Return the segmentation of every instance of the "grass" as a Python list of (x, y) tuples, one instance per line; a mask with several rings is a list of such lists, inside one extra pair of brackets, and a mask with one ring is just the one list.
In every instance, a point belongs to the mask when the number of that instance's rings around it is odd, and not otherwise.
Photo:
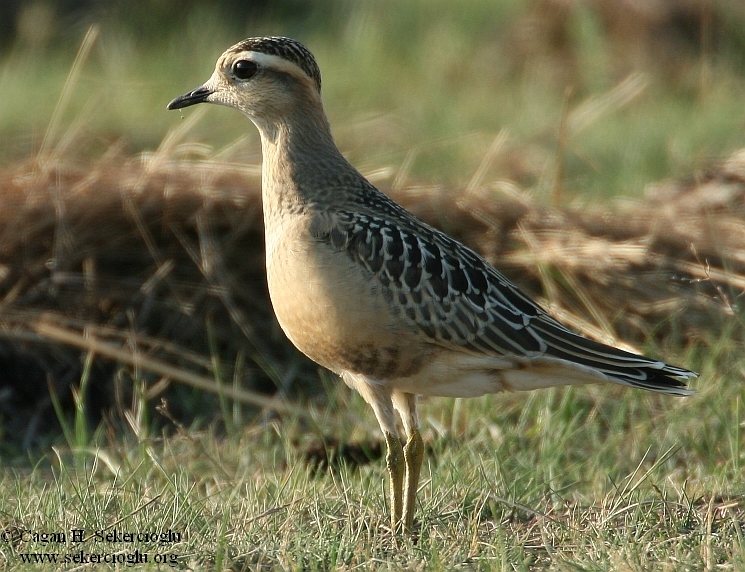
[[(207, 80), (217, 57), (227, 46), (248, 35), (268, 33), (294, 35), (308, 44), (317, 56), (324, 75), (324, 97), (340, 146), (361, 166), (399, 165), (416, 149), (409, 171), (414, 179), (457, 185), (466, 183), (480, 163), (485, 145), (503, 128), (511, 135), (510, 144), (488, 173), (545, 192), (551, 188), (557, 151), (565, 162), (565, 185), (573, 195), (602, 199), (619, 194), (638, 195), (648, 182), (683, 173), (745, 145), (742, 127), (745, 117), (740, 98), (745, 83), (742, 64), (741, 11), (717, 2), (710, 50), (699, 52), (700, 21), (687, 22), (693, 31), (676, 27), (672, 10), (664, 34), (645, 34), (644, 14), (604, 22), (603, 2), (581, 3), (566, 11), (521, 0), (496, 3), (475, 0), (459, 3), (422, 1), (367, 3), (330, 0), (309, 11), (304, 21), (255, 19), (242, 28), (216, 11), (196, 8), (178, 15), (176, 27), (147, 35), (148, 26), (123, 26), (104, 19), (99, 37), (84, 67), (62, 119), (81, 124), (81, 135), (93, 136), (98, 145), (80, 145), (83, 155), (97, 154), (101, 142), (123, 139), (133, 152), (153, 149), (179, 117), (164, 110), (167, 101)], [(82, 36), (82, 30), (58, 46), (50, 39), (20, 36), (0, 65), (0, 87), (5, 97), (0, 112), (0, 138), (5, 162), (39, 148)], [(236, 121), (230, 110), (210, 109), (210, 118), (192, 131), (192, 139), (219, 150), (247, 134), (256, 148), (257, 137), (246, 121)], [(585, 118), (583, 129), (569, 134), (561, 150), (556, 146), (565, 95), (569, 89), (568, 113), (578, 112), (607, 95), (633, 74), (640, 76), (640, 88), (632, 97), (612, 102), (604, 111)]]
[[(151, 562), (137, 569), (164, 569), (153, 564), (153, 558), (177, 555), (177, 569), (288, 570), (408, 569), (415, 570), (745, 570), (742, 431), (745, 423), (744, 390), (737, 373), (743, 366), (742, 357), (712, 354), (700, 365), (703, 372), (696, 397), (677, 399), (610, 387), (571, 388), (459, 401), (436, 399), (423, 403), (422, 414), (427, 452), (419, 497), (418, 536), (396, 547), (388, 533), (384, 463), (336, 464), (319, 471), (305, 456), (307, 442), (332, 437), (354, 442), (374, 420), (363, 401), (340, 384), (330, 386), (329, 404), (315, 413), (313, 420), (260, 416), (233, 431), (179, 429), (173, 436), (153, 435), (136, 397), (125, 436), (69, 433), (68, 442), (39, 459), (33, 467), (6, 468), (0, 481), (0, 511), (4, 530), (23, 529), (33, 532), (67, 532), (66, 543), (6, 542), (3, 547), (5, 568), (30, 570), (77, 569), (71, 565), (21, 565), (21, 553), (147, 554)], [(112, 543), (96, 540), (95, 531), (114, 532), (178, 532), (166, 542), (141, 541)], [(70, 530), (85, 529), (86, 542), (72, 542)], [(350, 423), (349, 416), (359, 416), (361, 424)]]
[[(92, 562), (24, 563), (22, 554), (104, 554), (121, 560), (108, 568), (123, 569), (136, 550), (149, 556), (137, 569), (328, 570), (745, 570), (744, 398), (741, 324), (733, 318), (733, 327), (718, 338), (693, 340), (688, 354), (681, 348), (648, 348), (673, 362), (702, 371), (696, 396), (683, 400), (610, 387), (569, 388), (468, 400), (433, 399), (421, 404), (421, 416), (427, 450), (419, 496), (418, 535), (397, 546), (388, 533), (384, 465), (367, 439), (376, 424), (361, 398), (322, 374), (329, 393), (309, 417), (258, 413), (222, 396), (214, 419), (182, 428), (165, 406), (156, 425), (147, 402), (148, 390), (159, 382), (123, 365), (135, 388), (121, 425), (110, 419), (93, 428), (84, 398), (95, 351), (87, 353), (70, 420), (54, 402), (64, 434), (50, 450), (0, 458), (0, 568), (17, 570), (94, 569)], [(295, 24), (258, 23), (247, 33), (289, 33), (309, 43), (323, 67), (326, 104), (343, 149), (359, 166), (402, 165), (408, 179), (459, 185), (469, 181), (502, 128), (509, 141), (483, 178), (514, 180), (523, 190), (549, 194), (558, 153), (564, 165), (564, 189), (587, 198), (640, 193), (647, 183), (696, 168), (743, 145), (742, 73), (736, 45), (688, 59), (679, 71), (665, 75), (658, 66), (630, 65), (601, 28), (596, 12), (582, 4), (568, 15), (566, 46), (542, 47), (540, 26), (527, 43), (536, 49), (520, 56), (520, 27), (537, 15), (528, 2), (411, 2), (401, 4), (329, 2), (336, 9), (328, 25), (292, 34)], [(206, 12), (189, 13), (180, 31), (141, 45), (133, 33), (103, 26), (87, 57), (79, 59), (67, 98), (61, 98), (76, 50), (45, 50), (20, 40), (0, 68), (0, 135), (6, 163), (40, 149), (46, 133), (49, 150), (84, 142), (76, 158), (84, 162), (121, 137), (134, 153), (155, 148), (179, 117), (164, 111), (166, 101), (204, 81), (225, 45), (244, 36)], [(250, 131), (243, 149), (256, 154), (257, 135), (227, 110), (209, 110), (210, 117), (188, 133), (189, 140), (208, 143), (212, 158)], [(342, 462), (320, 470), (307, 452), (334, 441), (364, 444), (372, 463)], [(174, 532), (174, 537), (115, 542), (98, 540), (114, 532)], [(567, 48), (578, 67), (570, 73), (553, 58)], [(557, 141), (564, 108), (568, 133), (562, 147)], [(49, 541), (54, 532), (65, 532), (64, 542)], [(221, 361), (218, 348), (206, 360)], [(79, 543), (71, 530), (85, 530)]]

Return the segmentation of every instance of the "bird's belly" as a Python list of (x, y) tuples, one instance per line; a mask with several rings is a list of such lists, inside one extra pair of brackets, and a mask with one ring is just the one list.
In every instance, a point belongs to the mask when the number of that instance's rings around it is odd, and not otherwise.
[(449, 397), (477, 397), (490, 393), (513, 389), (505, 383), (503, 372), (514, 368), (514, 363), (507, 359), (489, 356), (477, 356), (445, 350), (428, 361), (424, 367), (414, 375), (393, 380), (391, 385), (404, 392), (428, 396)]
[(393, 310), (380, 291), (380, 286), (342, 252), (335, 251), (325, 244), (305, 237), (295, 238), (290, 231), (272, 238), (271, 248), (267, 247), (267, 275), (271, 300), (280, 326), (295, 346), (312, 360), (337, 373), (348, 371), (382, 379), (411, 375), (423, 366), (421, 356), (412, 353), (413, 348), (406, 341), (414, 336), (413, 332), (402, 331), (391, 314)]
[(427, 362), (425, 366), (414, 375), (392, 381), (390, 385), (404, 392), (430, 396), (455, 397), (478, 397), (485, 394), (506, 391), (527, 391), (555, 386), (594, 383), (608, 380), (602, 374), (595, 370), (555, 358), (545, 357), (529, 359), (519, 356), (506, 356), (472, 355), (464, 353), (446, 351)]

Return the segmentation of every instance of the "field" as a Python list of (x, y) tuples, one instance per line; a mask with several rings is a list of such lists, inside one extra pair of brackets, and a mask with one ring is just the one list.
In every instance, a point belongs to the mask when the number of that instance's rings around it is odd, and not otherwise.
[[(225, 14), (237, 3), (187, 3), (179, 14), (118, 11), (79, 16), (74, 27), (55, 29), (55, 4), (35, 4), (18, 12), (17, 34), (0, 59), (0, 387), (0, 570), (162, 569), (205, 570), (745, 570), (745, 405), (742, 294), (745, 289), (745, 37), (745, 12), (736, 2), (675, 0), (653, 9), (601, 0), (582, 2), (443, 2), (359, 3), (328, 0), (289, 17), (277, 7), (235, 21)], [(263, 265), (259, 137), (250, 122), (225, 109), (203, 108), (167, 113), (164, 104), (207, 79), (220, 52), (242, 37), (267, 33), (292, 35), (314, 50), (324, 75), (324, 99), (339, 147), (365, 176), (418, 216), (472, 246), (563, 321), (586, 335), (699, 371), (692, 398), (672, 398), (610, 386), (568, 388), (467, 400), (431, 399), (419, 404), (426, 450), (414, 536), (396, 542), (388, 530), (383, 449), (373, 414), (358, 395), (297, 353), (280, 332), (268, 302)]]

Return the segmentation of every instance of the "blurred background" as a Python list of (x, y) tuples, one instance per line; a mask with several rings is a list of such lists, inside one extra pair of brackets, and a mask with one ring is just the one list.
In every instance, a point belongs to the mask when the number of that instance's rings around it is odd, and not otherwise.
[[(745, 4), (739, 0), (393, 0), (364, 1), (338, 0), (184, 0), (178, 3), (161, 0), (4, 0), (0, 5), (0, 162), (6, 164), (35, 152), (43, 141), (77, 52), (90, 25), (101, 27), (60, 112), (58, 137), (72, 128), (77, 143), (69, 147), (81, 158), (97, 155), (117, 141), (133, 153), (154, 149), (179, 121), (178, 113), (165, 111), (166, 102), (208, 79), (217, 57), (229, 46), (250, 35), (287, 35), (306, 43), (318, 60), (323, 74), (325, 103), (342, 150), (363, 170), (405, 164), (407, 177), (458, 185), (472, 178), (494, 137), (504, 128), (508, 143), (488, 173), (538, 191), (552, 187), (559, 153), (565, 190), (588, 199), (640, 194), (649, 181), (687, 174), (745, 145)], [(213, 109), (187, 136), (206, 145), (201, 153), (258, 162), (258, 134), (228, 109)]]
[[(184, 423), (216, 416), (238, 428), (241, 409), (203, 391), (168, 381), (173, 375), (140, 370), (137, 355), (155, 357), (186, 376), (200, 371), (217, 394), (221, 382), (281, 396), (338, 399), (337, 384), (297, 352), (282, 335), (269, 304), (264, 275), (258, 133), (249, 120), (216, 105), (167, 112), (168, 101), (204, 83), (224, 49), (251, 35), (286, 35), (304, 42), (315, 55), (323, 74), (323, 98), (339, 148), (360, 171), (416, 215), (470, 245), (573, 328), (609, 343), (627, 342), (650, 354), (669, 356), (722, 343), (710, 341), (729, 331), (739, 360), (744, 321), (732, 320), (745, 285), (745, 152), (745, 62), (745, 4), (740, 0), (317, 0), (183, 0), (178, 3), (156, 0), (0, 1), (0, 433), (25, 450), (43, 441), (69, 414), (88, 414), (92, 428), (113, 407), (120, 420), (155, 406), (163, 394), (171, 400), (172, 414)], [(88, 335), (107, 344), (119, 357), (90, 349)], [(51, 321), (65, 332), (40, 334), (39, 320)]]

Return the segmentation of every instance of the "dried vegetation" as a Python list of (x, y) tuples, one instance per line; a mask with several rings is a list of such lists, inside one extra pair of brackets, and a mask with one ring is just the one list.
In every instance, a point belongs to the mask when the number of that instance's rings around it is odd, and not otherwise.
[[(171, 385), (175, 381), (218, 392), (219, 388), (240, 400), (263, 404), (259, 393), (314, 393), (320, 388), (315, 366), (297, 354), (281, 333), (272, 314), (265, 285), (259, 167), (206, 161), (175, 161), (158, 153), (131, 159), (114, 147), (92, 167), (57, 161), (31, 161), (0, 172), (0, 333), (0, 366), (4, 379), (0, 407), (7, 434), (26, 447), (56, 423), (49, 391), (55, 392), (64, 406), (73, 406), (71, 387), (79, 383), (89, 354), (89, 410), (126, 409), (135, 379), (149, 380), (144, 396), (151, 399), (165, 391), (182, 397), (170, 405), (174, 415), (183, 419), (208, 411), (209, 403)], [(644, 200), (604, 206), (549, 206), (512, 185), (499, 182), (465, 190), (417, 187), (386, 191), (425, 221), (443, 229), (477, 250), (562, 319), (588, 335), (613, 343), (643, 344), (652, 337), (664, 345), (693, 345), (734, 320), (736, 299), (745, 286), (745, 154), (741, 153), (688, 181), (669, 181), (650, 187)]]

